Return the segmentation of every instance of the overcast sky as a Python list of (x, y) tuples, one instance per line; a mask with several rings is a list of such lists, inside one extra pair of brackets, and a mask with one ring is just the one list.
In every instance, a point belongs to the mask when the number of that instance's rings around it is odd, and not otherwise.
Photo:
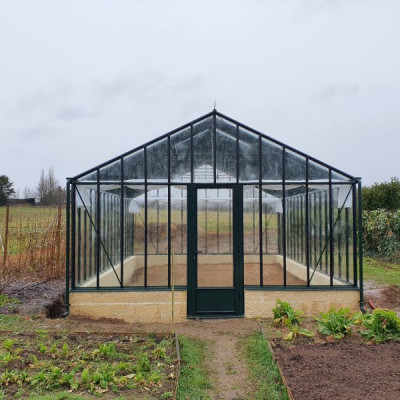
[(72, 176), (175, 128), (212, 110), (215, 99), (219, 111), (315, 157), (363, 179), (363, 183), (368, 185), (400, 174), (400, 0), (371, 0), (167, 1), (134, 0), (82, 1), (0, 0), (0, 174), (7, 174), (18, 189), (36, 186), (42, 168), (54, 167), (57, 178), (64, 185), (66, 176)]

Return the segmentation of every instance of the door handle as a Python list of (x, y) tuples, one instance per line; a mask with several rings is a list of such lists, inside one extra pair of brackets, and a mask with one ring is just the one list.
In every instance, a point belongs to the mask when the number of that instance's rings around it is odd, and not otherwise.
[(196, 254), (203, 254), (203, 252), (201, 251), (200, 251), (197, 250), (192, 253)]

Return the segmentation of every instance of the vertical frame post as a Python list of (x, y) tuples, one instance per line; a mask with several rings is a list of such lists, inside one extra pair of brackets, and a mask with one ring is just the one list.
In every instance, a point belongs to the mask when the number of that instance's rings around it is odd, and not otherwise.
[(100, 218), (101, 212), (101, 204), (100, 182), (99, 183), (100, 176), (100, 172), (98, 168), (97, 171), (97, 179), (96, 190), (97, 188), (96, 197), (96, 229), (97, 233), (96, 238), (96, 285), (98, 289), (100, 285), (100, 266), (101, 268), (100, 259), (100, 246), (101, 224)]
[(334, 240), (333, 233), (334, 235), (333, 222), (333, 202), (332, 181), (332, 171), (333, 170), (329, 169), (329, 227), (330, 235), (329, 233), (330, 243), (330, 286), (333, 287), (334, 264)]
[(360, 307), (364, 307), (363, 288), (363, 257), (362, 234), (362, 211), (363, 213), (362, 206), (362, 189), (361, 178), (357, 178), (358, 188), (358, 228), (359, 258), (359, 275), (360, 297)]
[(307, 277), (307, 285), (309, 288), (310, 284), (310, 239), (309, 208), (309, 186), (308, 182), (309, 168), (309, 160), (307, 156), (306, 161), (306, 183), (305, 187), (306, 191), (305, 196), (305, 216), (306, 222), (305, 226), (306, 234), (306, 257)]
[(357, 271), (358, 267), (358, 262), (357, 257), (358, 253), (357, 248), (358, 250), (358, 238), (357, 231), (358, 233), (357, 224), (357, 204), (356, 183), (352, 183), (352, 195), (353, 213), (352, 217), (353, 238), (353, 271), (354, 287), (358, 287), (358, 275)]
[(125, 211), (125, 200), (124, 177), (124, 159), (122, 156), (120, 160), (121, 166), (121, 185), (120, 192), (121, 190), (120, 205), (120, 264), (121, 268), (120, 272), (121, 288), (125, 287), (124, 286), (124, 251), (125, 245), (124, 247), (125, 239), (125, 217), (124, 219)]
[(76, 255), (76, 187), (75, 183), (72, 183), (71, 202), (71, 213), (72, 211), (71, 220), (71, 270), (72, 288), (75, 289), (76, 285), (76, 273), (75, 269)]
[(287, 286), (286, 261), (286, 184), (285, 182), (286, 178), (285, 173), (286, 175), (286, 167), (285, 163), (286, 153), (286, 149), (287, 148), (283, 147), (282, 156), (283, 160), (282, 171), (282, 175), (283, 180), (282, 185), (282, 206), (283, 210), (282, 217), (282, 236), (283, 258), (283, 262), (284, 286), (286, 287)]
[[(66, 313), (69, 313), (69, 300), (70, 278), (70, 235), (70, 195), (71, 197), (70, 188), (70, 180), (67, 180), (66, 189), (66, 197), (67, 195), (66, 202), (66, 295), (65, 297)], [(73, 289), (74, 287), (73, 281), (71, 285)]]

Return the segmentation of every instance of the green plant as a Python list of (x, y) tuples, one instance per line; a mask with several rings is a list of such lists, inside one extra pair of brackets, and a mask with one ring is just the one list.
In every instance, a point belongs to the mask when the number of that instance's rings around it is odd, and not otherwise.
[(100, 343), (98, 347), (99, 353), (101, 355), (107, 358), (112, 358), (116, 356), (117, 354), (116, 348), (116, 344), (113, 342), (109, 342), (111, 343)]
[(328, 312), (324, 313), (325, 312), (320, 313), (320, 316), (316, 318), (318, 324), (318, 328), (319, 332), (326, 336), (331, 336), (336, 339), (340, 339), (347, 335), (351, 333), (354, 320), (350, 312), (350, 308), (341, 308), (339, 309), (331, 308)]
[(395, 311), (390, 310), (378, 309), (373, 310), (371, 314), (366, 314), (360, 318), (361, 323), (365, 329), (364, 331), (361, 331), (362, 334), (378, 343), (393, 339), (400, 339), (400, 318), (397, 316)]
[(4, 348), (9, 351), (12, 349), (15, 342), (14, 340), (10, 339), (6, 339), (5, 341), (4, 339), (3, 346)]
[(301, 328), (298, 326), (292, 326), (289, 333), (283, 338), (286, 341), (290, 341), (297, 337), (298, 336), (303, 336), (309, 338), (310, 338), (314, 337), (314, 333), (309, 330)]
[(287, 302), (277, 299), (275, 308), (272, 309), (275, 324), (283, 324), (289, 327), (292, 327), (296, 325), (300, 325), (300, 318), (302, 314), (301, 310), (296, 310)]

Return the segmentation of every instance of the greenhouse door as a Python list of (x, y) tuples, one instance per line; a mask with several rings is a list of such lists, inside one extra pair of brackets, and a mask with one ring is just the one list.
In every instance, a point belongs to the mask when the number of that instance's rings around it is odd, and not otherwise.
[(211, 186), (199, 185), (189, 185), (188, 210), (188, 316), (195, 317), (209, 317), (240, 316), (244, 314), (243, 264), (242, 237), (242, 188), (238, 185), (215, 185)]

